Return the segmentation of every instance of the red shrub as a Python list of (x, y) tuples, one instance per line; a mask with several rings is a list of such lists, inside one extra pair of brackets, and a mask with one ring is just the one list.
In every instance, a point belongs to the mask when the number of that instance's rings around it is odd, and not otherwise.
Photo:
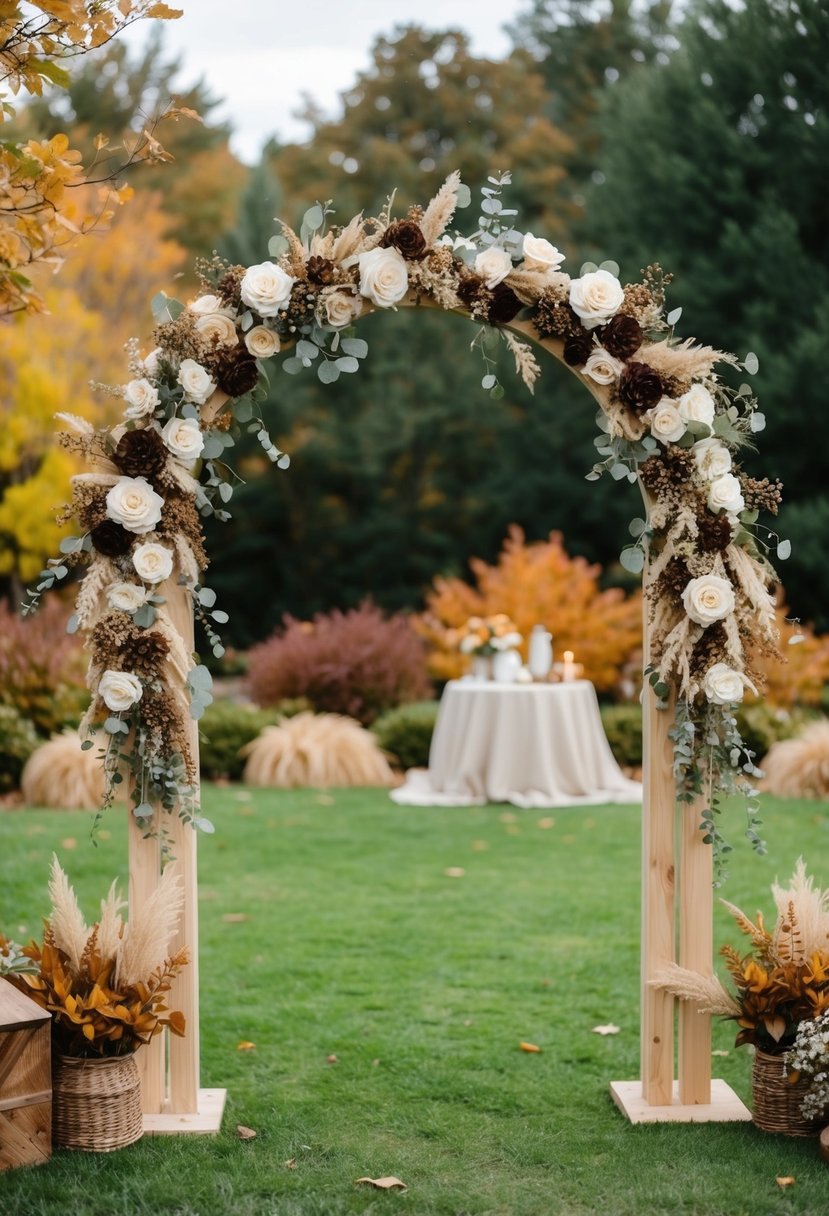
[(430, 691), (423, 644), (411, 628), (406, 617), (399, 615), (386, 618), (375, 605), (367, 602), (354, 610), (317, 615), (313, 622), (302, 622), (286, 616), (283, 631), (251, 650), (248, 683), (251, 696), (261, 707), (271, 706), (287, 698), (306, 697), (318, 711), (343, 713), (368, 726), (378, 715), (400, 704), (424, 698)]

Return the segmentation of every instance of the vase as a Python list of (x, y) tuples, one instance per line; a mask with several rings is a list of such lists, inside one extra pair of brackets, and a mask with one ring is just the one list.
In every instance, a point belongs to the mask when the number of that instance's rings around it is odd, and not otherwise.
[(483, 655), (473, 655), (470, 672), (473, 678), (480, 681), (488, 681), (492, 679), (492, 657)]
[(529, 641), (528, 664), (529, 671), (535, 680), (543, 680), (549, 675), (553, 662), (552, 639), (551, 633), (545, 629), (543, 625), (535, 625), (531, 632)]
[(757, 1049), (755, 1053), (752, 1074), (752, 1116), (755, 1124), (760, 1130), (795, 1137), (814, 1137), (821, 1131), (822, 1123), (808, 1120), (801, 1114), (800, 1105), (808, 1089), (809, 1081), (803, 1077), (793, 1084), (786, 1075), (783, 1055), (774, 1055)]
[(522, 667), (520, 652), (516, 650), (508, 649), (501, 651), (497, 651), (493, 657), (493, 680), (500, 683), (514, 683)]
[(140, 1080), (134, 1053), (118, 1057), (105, 1057), (89, 1059), (55, 1055), (53, 1069), (53, 1143), (63, 1148), (91, 1152), (110, 1152), (136, 1142), (143, 1135), (143, 1122)]

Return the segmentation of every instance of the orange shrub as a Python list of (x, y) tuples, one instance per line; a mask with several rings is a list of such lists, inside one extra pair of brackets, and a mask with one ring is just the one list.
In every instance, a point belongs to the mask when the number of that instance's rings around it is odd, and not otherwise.
[(576, 661), (584, 665), (585, 676), (600, 690), (609, 690), (619, 682), (623, 667), (641, 651), (641, 592), (627, 597), (620, 589), (600, 590), (598, 586), (599, 565), (591, 565), (582, 557), (571, 558), (564, 548), (561, 534), (553, 531), (547, 541), (526, 544), (523, 530), (512, 525), (496, 566), (475, 558), (470, 563), (477, 585), (472, 587), (459, 578), (437, 578), (427, 600), (427, 611), (416, 623), (430, 650), (430, 672), (438, 679), (456, 678), (467, 669), (469, 661), (452, 644), (447, 631), (461, 627), (469, 617), (507, 613), (524, 637), (522, 652), (525, 659), (532, 625), (543, 623), (552, 633), (557, 658), (566, 650), (573, 650)]
[[(788, 618), (785, 606), (777, 605), (777, 619), (780, 632), (783, 661), (760, 656), (756, 660), (757, 669), (765, 676), (765, 687), (760, 689), (762, 699), (775, 706), (788, 708), (798, 704), (809, 706), (820, 704), (823, 686), (829, 682), (829, 635), (817, 635), (808, 627)], [(802, 637), (803, 641), (791, 646), (788, 639), (795, 636)]]

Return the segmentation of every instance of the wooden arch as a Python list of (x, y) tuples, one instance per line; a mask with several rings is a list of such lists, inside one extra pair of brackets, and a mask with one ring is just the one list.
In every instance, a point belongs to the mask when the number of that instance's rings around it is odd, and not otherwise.
[[(675, 793), (672, 746), (669, 734), (675, 719), (673, 698), (666, 709), (657, 709), (655, 694), (646, 680), (643, 695), (643, 795), (641, 875), (640, 1079), (610, 1082), (613, 1101), (631, 1122), (750, 1121), (750, 1112), (725, 1081), (711, 1079), (711, 1018), (689, 1002), (676, 1002), (671, 994), (650, 985), (651, 978), (671, 961), (706, 975), (712, 974), (713, 924), (712, 851), (699, 828), (703, 799), (678, 811)], [(172, 848), (181, 868), (186, 893), (178, 943), (190, 946), (193, 962), (176, 979), (171, 1002), (185, 1014), (189, 1031), (185, 1039), (158, 1036), (140, 1054), (146, 1132), (211, 1132), (219, 1129), (226, 1091), (200, 1088), (197, 874), (197, 833), (175, 815), (169, 817)], [(146, 837), (134, 816), (130, 816), (129, 842), (130, 904), (133, 911), (152, 893), (162, 870), (159, 840)], [(575, 374), (606, 415), (611, 413), (610, 389), (584, 376), (563, 359), (563, 340), (539, 337), (529, 321), (516, 320), (503, 327), (545, 351)], [(162, 587), (172, 621), (190, 651), (195, 648), (192, 601), (188, 592), (173, 579)], [(201, 414), (208, 423), (220, 414), (229, 398), (217, 389)], [(445, 310), (428, 298), (410, 292), (398, 306)], [(647, 665), (650, 651), (648, 611), (643, 612), (643, 655)], [(198, 756), (198, 728), (191, 725), (192, 754)], [(380, 310), (364, 299), (361, 317)], [(646, 513), (650, 513), (651, 499), (640, 481)], [(646, 560), (642, 588), (648, 589), (650, 574)], [(468, 311), (456, 309), (456, 314), (472, 320)], [(674, 1048), (678, 1022), (678, 1053)]]

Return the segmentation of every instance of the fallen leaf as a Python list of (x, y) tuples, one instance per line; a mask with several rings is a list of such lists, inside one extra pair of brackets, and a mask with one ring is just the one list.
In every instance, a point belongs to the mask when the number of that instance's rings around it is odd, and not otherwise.
[(499, 815), (500, 822), (505, 823), (512, 823), (516, 821), (516, 815), (511, 812), (504, 812)]
[(793, 1176), (777, 1176), (776, 1181), (777, 1185), (782, 1189), (789, 1187), (794, 1185), (796, 1180)]
[(379, 1066), (381, 1062), (379, 1058), (376, 1058), (372, 1060), (372, 1067), (376, 1067), (375, 1068)]
[(727, 1057), (731, 1054), (728, 1050), (720, 1049), (712, 1050), (712, 1056), (719, 1057)]
[(256, 1138), (257, 1132), (253, 1129), (244, 1125), (237, 1125), (237, 1133), (240, 1140), (247, 1141)]
[(222, 921), (225, 923), (241, 923), (246, 922), (249, 918), (247, 914), (237, 912), (235, 913), (227, 913), (222, 916)]
[(465, 876), (466, 872), (464, 868), (460, 867), (449, 867), (445, 869), (444, 873), (446, 877), (455, 878), (460, 878)]
[(334, 1064), (338, 1063), (338, 1055), (331, 1053), (326, 1058), (326, 1064)]
[(65, 850), (74, 850), (77, 846), (77, 839), (73, 837), (66, 837), (61, 842), (61, 847)]
[(491, 845), (485, 840), (474, 840), (471, 846), (473, 851), (479, 852), (488, 851)]
[(105, 829), (100, 829), (97, 834), (99, 840), (108, 840), (112, 838), (112, 834), (109, 830)]
[(247, 802), (251, 800), (252, 796), (250, 791), (245, 790), (239, 790), (234, 794), (235, 799), (240, 802)]
[(569, 845), (576, 842), (576, 836), (571, 834), (561, 837), (562, 843)]
[(290, 1158), (283, 1163), (284, 1166), (289, 1169), (296, 1169), (297, 1165), (296, 1158)]
[(243, 1040), (238, 1043), (236, 1050), (239, 1051), (251, 1051), (256, 1049), (256, 1044), (251, 1041)]
[(332, 796), (325, 794), (319, 794), (316, 798), (317, 805), (334, 805), (334, 799)]
[(600, 1025), (592, 1028), (592, 1032), (603, 1036), (619, 1034), (620, 1028), (612, 1023), (609, 1023), (605, 1025)]
[(540, 1046), (527, 1042), (521, 1041), (519, 1045), (521, 1051), (528, 1053), (541, 1053), (542, 1050)]
[(521, 834), (521, 828), (517, 825), (509, 824), (506, 828), (506, 833), (515, 836)]
[(366, 1176), (355, 1180), (355, 1184), (369, 1184), (378, 1189), (388, 1190), (398, 1188), (403, 1191), (408, 1189), (406, 1184), (399, 1179), (393, 1176), (387, 1176), (375, 1179)]
[(538, 820), (537, 825), (540, 829), (545, 830), (552, 829), (555, 825), (555, 819), (551, 817), (546, 817)]

